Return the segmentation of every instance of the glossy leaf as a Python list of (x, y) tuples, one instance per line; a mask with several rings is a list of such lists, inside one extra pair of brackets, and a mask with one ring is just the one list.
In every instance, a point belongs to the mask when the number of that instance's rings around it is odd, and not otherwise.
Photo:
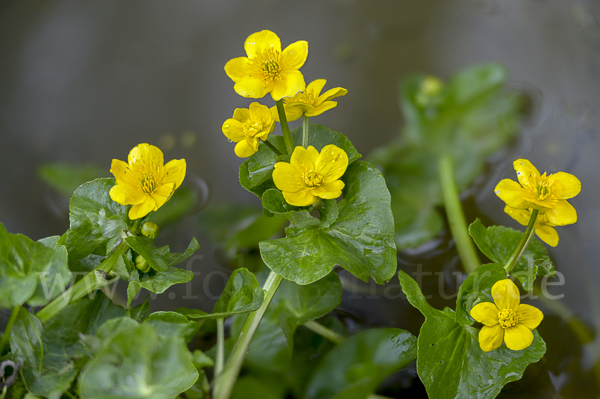
[[(348, 138), (341, 133), (332, 130), (325, 126), (318, 124), (310, 123), (308, 131), (308, 140), (309, 146), (313, 146), (319, 152), (327, 145), (335, 145), (345, 151), (348, 157), (349, 164), (351, 164), (362, 157), (357, 151)], [(297, 127), (290, 132), (295, 146), (302, 146), (303, 134), (302, 127)]]
[(157, 333), (161, 337), (181, 337), (188, 343), (194, 335), (198, 332), (199, 327), (197, 323), (190, 321), (184, 316), (175, 312), (166, 312), (162, 311), (152, 313), (143, 323), (152, 325)]
[(287, 230), (288, 237), (260, 243), (261, 256), (268, 267), (285, 278), (302, 285), (309, 284), (323, 278), (338, 264), (365, 282), (371, 277), (381, 284), (391, 279), (396, 269), (396, 252), (394, 240), (393, 217), (390, 208), (390, 196), (381, 173), (374, 166), (362, 161), (358, 161), (350, 165), (342, 179), (346, 184), (343, 191), (343, 199), (338, 202), (338, 218), (326, 228), (314, 227), (293, 231)]
[(168, 246), (156, 248), (153, 240), (146, 237), (138, 236), (130, 236), (125, 239), (131, 248), (145, 259), (155, 271), (159, 272), (167, 270), (168, 266), (165, 257), (168, 250)]
[(459, 324), (455, 319), (455, 313), (449, 309), (442, 311), (432, 308), (426, 301), (417, 283), (405, 273), (400, 271), (398, 277), (409, 302), (425, 316), (426, 322), (422, 325), (418, 339), (417, 371), (430, 397), (438, 399), (469, 398), (475, 397), (480, 399), (495, 398), (506, 383), (521, 379), (527, 365), (540, 361), (546, 350), (546, 345), (535, 329), (532, 346), (520, 351), (510, 351), (504, 343), (500, 348), (490, 352), (483, 352), (479, 346), (477, 329)]
[(42, 165), (39, 169), (39, 176), (44, 182), (56, 190), (68, 199), (80, 185), (90, 181), (107, 175), (106, 168), (101, 168), (95, 165), (85, 165), (62, 163), (50, 163)]
[(129, 284), (127, 290), (127, 294), (128, 298), (127, 302), (127, 306), (129, 306), (138, 293), (140, 289), (144, 288), (156, 294), (161, 294), (174, 284), (186, 283), (193, 279), (194, 275), (192, 271), (182, 269), (175, 267), (169, 267), (167, 270), (150, 274), (145, 274), (140, 278), (139, 272), (135, 271)]
[(347, 339), (328, 354), (324, 358), (316, 368), (307, 388), (306, 395), (307, 399), (364, 399), (376, 390), (383, 380), (393, 373), (405, 367), (414, 360), (417, 354), (416, 338), (406, 331), (394, 328), (387, 328), (383, 329), (373, 329), (362, 332)]
[(467, 277), (460, 287), (457, 298), (456, 311), (456, 320), (459, 324), (471, 326), (475, 321), (470, 315), (470, 310), (478, 301), (491, 299), (491, 288), (497, 281), (508, 278), (503, 267), (497, 264), (487, 264), (480, 266)]

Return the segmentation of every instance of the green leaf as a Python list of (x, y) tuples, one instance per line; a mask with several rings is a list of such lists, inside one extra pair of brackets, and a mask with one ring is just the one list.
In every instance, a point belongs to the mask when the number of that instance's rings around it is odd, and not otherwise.
[(236, 381), (231, 396), (232, 399), (280, 399), (285, 397), (285, 387), (280, 379), (273, 378), (258, 378), (251, 376), (242, 376)]
[(152, 325), (147, 323), (139, 324), (130, 319), (130, 325), (122, 328), (119, 332), (106, 339), (104, 347), (83, 369), (78, 379), (80, 393), (83, 399), (117, 399), (140, 398), (155, 399), (174, 398), (191, 387), (198, 378), (198, 373), (191, 360), (191, 356), (182, 338), (169, 335), (161, 338)]
[(292, 228), (303, 229), (320, 225), (321, 221), (317, 218), (311, 215), (308, 210), (302, 208), (289, 205), (285, 200), (281, 191), (274, 189), (269, 189), (264, 192), (261, 199), (264, 208), (271, 213), (278, 215), (290, 221), (291, 223), (290, 227)]
[(69, 253), (69, 258), (79, 259), (91, 254), (104, 255), (113, 248), (107, 248), (108, 244), (117, 237), (122, 230), (127, 228), (126, 222), (126, 207), (115, 202), (109, 197), (109, 191), (115, 184), (115, 179), (103, 178), (86, 183), (77, 188), (71, 198), (70, 207), (70, 229), (67, 234), (65, 243)]
[(503, 267), (497, 264), (487, 264), (480, 266), (467, 277), (460, 287), (457, 298), (456, 311), (456, 321), (462, 325), (472, 325), (474, 320), (470, 315), (471, 308), (480, 300), (486, 300), (491, 297), (491, 288), (497, 281), (508, 278)]
[(455, 102), (458, 104), (464, 105), (485, 95), (498, 90), (502, 88), (508, 77), (507, 71), (505, 67), (499, 64), (489, 64), (485, 65), (479, 65), (466, 69), (458, 74), (449, 82), (448, 87), (449, 92), (453, 95)]
[(8, 233), (0, 222), (0, 308), (11, 308), (26, 303), (32, 306), (39, 306), (47, 304), (51, 300), (61, 294), (70, 282), (72, 275), (68, 268), (67, 253), (65, 246), (57, 246), (58, 236), (46, 238), (36, 242), (23, 235)]
[(364, 399), (376, 390), (383, 380), (393, 373), (405, 367), (415, 359), (417, 353), (416, 338), (404, 330), (393, 328), (373, 329), (362, 332), (347, 339), (328, 354), (324, 358), (315, 370), (314, 374), (308, 385), (306, 395), (307, 399)]
[(214, 361), (208, 356), (203, 352), (199, 350), (194, 350), (192, 354), (192, 361), (194, 365), (197, 369), (203, 369), (201, 368), (211, 367), (214, 365)]
[(174, 267), (170, 267), (164, 271), (151, 274), (144, 274), (141, 281), (139, 277), (139, 272), (134, 272), (132, 279), (129, 284), (127, 290), (128, 301), (126, 306), (129, 306), (138, 293), (140, 289), (144, 288), (156, 294), (161, 294), (174, 284), (186, 283), (193, 279), (194, 275), (192, 271), (185, 270)]
[(397, 263), (394, 239), (393, 218), (390, 208), (390, 196), (381, 173), (374, 166), (362, 161), (358, 161), (350, 165), (342, 179), (345, 183), (343, 198), (338, 204), (338, 217), (329, 227), (323, 228), (319, 226), (296, 231), (292, 237), (260, 242), (261, 256), (269, 268), (287, 279), (302, 285), (309, 284), (324, 277), (338, 264), (362, 280), (367, 281), (371, 275), (379, 285), (389, 280), (395, 272)]
[(168, 250), (168, 245), (160, 248), (156, 248), (152, 239), (140, 236), (128, 236), (125, 240), (134, 251), (143, 256), (153, 269), (158, 272), (167, 270), (168, 266), (165, 257)]
[[(345, 151), (348, 157), (349, 164), (351, 164), (362, 157), (356, 150), (349, 139), (341, 133), (332, 130), (325, 126), (317, 124), (311, 123), (310, 122), (308, 132), (308, 140), (309, 146), (313, 146), (319, 152), (327, 145), (335, 145)], [(301, 126), (292, 130), (291, 135), (295, 146), (302, 146), (303, 138), (303, 131)]]
[(264, 292), (253, 274), (245, 268), (235, 270), (231, 275), (224, 289), (216, 303), (210, 316), (219, 317), (225, 317), (235, 314), (252, 312), (258, 309), (263, 302)]
[(79, 186), (84, 183), (106, 175), (106, 170), (95, 165), (82, 165), (62, 163), (48, 163), (41, 166), (38, 171), (41, 179), (47, 184), (56, 190), (65, 197), (69, 198), (77, 188)]
[(196, 239), (197, 238), (193, 238), (185, 251), (181, 253), (173, 253), (167, 252), (165, 257), (168, 267), (174, 266), (185, 261), (191, 257), (200, 247)]
[[(513, 251), (517, 246), (523, 235), (523, 233), (507, 227), (501, 226), (491, 226), (486, 229), (478, 218), (477, 220), (469, 226), (469, 233), (479, 248), (490, 260), (501, 265), (505, 265)], [(549, 257), (546, 249), (535, 237), (531, 241), (516, 265), (514, 267), (511, 274), (518, 278), (521, 282), (525, 290), (529, 291), (533, 289), (533, 283), (537, 275), (547, 275), (554, 276), (555, 272), (554, 267)]]
[(143, 322), (152, 325), (157, 333), (161, 337), (181, 337), (188, 343), (198, 331), (199, 327), (197, 323), (189, 320), (184, 316), (175, 312), (154, 312)]
[(463, 398), (475, 397), (483, 399), (496, 397), (504, 385), (521, 378), (528, 364), (538, 362), (545, 353), (546, 345), (535, 329), (532, 346), (520, 351), (513, 351), (508, 349), (505, 344), (492, 352), (482, 352), (478, 340), (478, 330), (458, 323), (452, 310), (448, 309), (441, 311), (432, 308), (426, 301), (416, 282), (401, 270), (398, 275), (403, 291), (412, 305), (419, 309), (426, 319), (421, 328), (418, 340), (417, 371), (430, 397), (438, 399)]

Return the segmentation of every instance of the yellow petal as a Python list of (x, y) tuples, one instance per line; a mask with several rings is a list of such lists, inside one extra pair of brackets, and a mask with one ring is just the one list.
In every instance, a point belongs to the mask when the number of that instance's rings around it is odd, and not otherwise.
[(262, 98), (270, 91), (268, 86), (260, 79), (249, 76), (246, 76), (235, 83), (234, 89), (237, 93), (243, 97), (250, 98)]
[(308, 188), (306, 188), (296, 192), (291, 192), (283, 191), (283, 196), (287, 203), (294, 206), (307, 206), (311, 205), (317, 201), (317, 197), (311, 194), (311, 190)]
[(318, 97), (317, 104), (327, 101), (337, 97), (346, 95), (348, 91), (346, 89), (339, 87), (337, 87), (329, 90)]
[(236, 145), (234, 150), (236, 155), (241, 158), (245, 158), (249, 157), (254, 154), (257, 150), (253, 148), (253, 146), (247, 141), (249, 140), (242, 140)]
[(137, 163), (151, 167), (154, 169), (154, 167), (158, 166), (162, 167), (164, 164), (164, 159), (162, 151), (158, 147), (144, 143), (138, 145), (131, 150), (128, 157), (129, 165), (132, 166)]
[(242, 123), (238, 120), (234, 119), (228, 119), (223, 123), (222, 130), (223, 134), (230, 140), (237, 143), (238, 142), (246, 137), (243, 131)]
[[(305, 82), (302, 73), (297, 70), (293, 70), (289, 71), (284, 71), (280, 73), (280, 79), (275, 80), (271, 94), (273, 100), (277, 101), (284, 97), (292, 97), (305, 89)], [(258, 96), (253, 98), (259, 98)]]
[(528, 225), (529, 220), (531, 216), (531, 211), (523, 209), (518, 209), (507, 206), (505, 206), (504, 211), (510, 216), (518, 222), (523, 225)]
[(306, 187), (302, 178), (302, 171), (286, 162), (279, 162), (275, 164), (272, 176), (275, 184), (278, 189), (284, 192), (292, 193), (297, 192)]
[(280, 121), (277, 108), (278, 107), (274, 106), (270, 108), (270, 111), (273, 118), (276, 122), (280, 122)]
[(296, 70), (303, 66), (307, 58), (308, 54), (308, 41), (298, 41), (291, 44), (284, 49), (282, 55), (281, 59), (282, 67), (287, 70), (291, 69)]
[(145, 216), (155, 208), (155, 200), (151, 196), (147, 195), (146, 200), (142, 203), (137, 205), (133, 205), (130, 210), (128, 215), (131, 220), (139, 219)]
[(311, 110), (315, 107), (302, 103), (294, 103), (291, 105), (286, 105), (285, 107), (286, 117), (289, 123), (298, 119), (310, 109)]
[(574, 207), (565, 200), (559, 200), (554, 204), (552, 205), (552, 209), (546, 211), (546, 215), (548, 219), (548, 221), (554, 225), (561, 226), (575, 223), (577, 220), (577, 213)]
[(504, 329), (498, 324), (491, 327), (483, 326), (479, 333), (479, 341), (480, 347), (483, 351), (488, 352), (499, 348), (502, 344), (504, 337)]
[(167, 202), (167, 201), (172, 195), (175, 189), (174, 187), (174, 183), (168, 183), (162, 185), (153, 191), (150, 195), (155, 201), (155, 205), (153, 210), (155, 211)]
[(345, 172), (348, 166), (348, 157), (345, 151), (334, 145), (327, 145), (322, 149), (320, 154), (315, 163), (316, 171), (323, 175), (325, 183), (330, 183), (340, 178)]
[(316, 107), (312, 107), (314, 108), (304, 114), (308, 117), (316, 116), (321, 114), (328, 110), (333, 108), (337, 106), (337, 102), (331, 101), (327, 101)]
[(498, 197), (502, 200), (509, 206), (513, 208), (522, 209), (526, 209), (530, 206), (522, 199), (530, 194), (516, 182), (512, 180), (508, 179), (502, 179), (495, 188), (494, 191)]
[(135, 187), (139, 187), (139, 182), (133, 171), (129, 169), (129, 165), (121, 160), (113, 159), (111, 166), (110, 172), (114, 175), (117, 181), (122, 184), (126, 184)]
[(116, 202), (122, 205), (131, 205), (140, 204), (145, 201), (147, 195), (142, 191), (138, 188), (125, 184), (118, 183), (117, 185), (113, 186), (109, 192), (111, 199)]
[(543, 319), (543, 313), (537, 308), (530, 305), (525, 304), (521, 304), (517, 313), (518, 320), (518, 324), (521, 324), (531, 330), (535, 329), (540, 324)]
[(528, 328), (521, 324), (514, 325), (516, 326), (506, 328), (504, 334), (504, 341), (509, 349), (517, 351), (518, 350), (522, 350), (530, 346), (533, 341), (534, 337), (532, 331)]
[(312, 194), (319, 197), (323, 199), (334, 199), (340, 197), (342, 193), (342, 190), (346, 184), (340, 180), (337, 180), (330, 183), (323, 183), (318, 187), (311, 190)]
[(162, 180), (162, 184), (174, 183), (175, 187), (173, 188), (176, 189), (181, 185), (186, 173), (186, 162), (184, 158), (180, 160), (172, 160), (166, 164), (164, 168), (165, 172)]
[(313, 91), (314, 95), (318, 97), (321, 91), (325, 85), (327, 80), (323, 79), (317, 79), (307, 85), (305, 92)]
[(246, 57), (239, 57), (231, 60), (226, 63), (225, 68), (225, 72), (235, 83), (251, 73), (251, 67), (250, 69), (251, 61)]
[(552, 195), (559, 199), (567, 199), (572, 198), (579, 194), (581, 190), (581, 182), (574, 175), (567, 173), (563, 172), (559, 172), (549, 176), (546, 181), (551, 185)]
[(249, 107), (249, 118), (253, 121), (257, 122), (260, 121), (267, 124), (270, 123), (271, 117), (270, 111), (269, 111), (268, 107), (257, 102), (252, 102)]
[(318, 158), (319, 158), (319, 153), (313, 146), (309, 146), (306, 150), (303, 146), (296, 146), (291, 156), (290, 163), (293, 166), (298, 167), (303, 171), (306, 167), (310, 170), (316, 170), (315, 166)]
[(236, 108), (234, 111), (233, 115), (233, 119), (234, 119), (242, 123), (243, 123), (250, 117), (249, 110), (250, 109), (244, 108)]
[(499, 323), (498, 319), (498, 315), (499, 311), (495, 304), (488, 302), (480, 302), (473, 307), (470, 312), (471, 317), (478, 322), (482, 323), (487, 326), (491, 327), (496, 325)]
[(494, 284), (491, 291), (494, 302), (499, 311), (506, 309), (517, 311), (520, 301), (520, 296), (519, 291), (516, 285), (509, 279), (500, 280)]
[(522, 187), (528, 187), (532, 186), (536, 184), (540, 181), (540, 174), (538, 170), (531, 163), (531, 162), (525, 159), (519, 159), (515, 161), (514, 160), (513, 165), (517, 174), (518, 180)]
[(559, 237), (557, 231), (553, 227), (546, 225), (540, 225), (536, 227), (535, 232), (538, 237), (544, 242), (552, 247), (556, 247), (559, 241)]
[(253, 34), (248, 37), (244, 45), (245, 50), (249, 58), (252, 58), (260, 54), (266, 50), (271, 49), (278, 52), (281, 52), (281, 43), (279, 37), (273, 32), (268, 30), (264, 30)]

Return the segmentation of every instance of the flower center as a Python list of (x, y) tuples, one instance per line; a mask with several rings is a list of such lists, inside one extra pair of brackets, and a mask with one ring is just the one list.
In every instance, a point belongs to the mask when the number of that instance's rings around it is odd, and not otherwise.
[(261, 121), (254, 121), (250, 119), (247, 119), (243, 124), (242, 126), (244, 134), (248, 137), (251, 138), (262, 131), (263, 127), (263, 125)]
[(311, 88), (311, 90), (299, 93), (294, 97), (288, 97), (284, 98), (285, 105), (286, 104), (299, 102), (311, 105), (315, 105), (314, 104), (316, 100), (316, 97), (313, 90)]
[(516, 313), (511, 309), (504, 309), (498, 313), (499, 324), (504, 328), (512, 327), (518, 324), (518, 318)]
[(271, 49), (263, 52), (260, 58), (260, 68), (265, 79), (273, 80), (278, 77), (281, 71), (281, 67), (279, 61), (279, 53)]
[(551, 194), (551, 192), (550, 187), (546, 184), (547, 183), (542, 181), (537, 187), (538, 199), (542, 200), (546, 199), (549, 194)]
[(314, 187), (319, 186), (322, 182), (324, 178), (321, 174), (313, 170), (307, 170), (303, 175), (304, 182), (307, 187)]
[(142, 179), (141, 183), (142, 185), (142, 189), (145, 193), (149, 194), (153, 192), (157, 186), (155, 176), (152, 174), (146, 174)]

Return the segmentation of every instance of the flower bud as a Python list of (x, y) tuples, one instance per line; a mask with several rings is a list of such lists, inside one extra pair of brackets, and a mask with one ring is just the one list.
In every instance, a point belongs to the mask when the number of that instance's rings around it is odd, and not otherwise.
[(155, 239), (159, 234), (160, 233), (160, 229), (158, 225), (154, 223), (150, 222), (147, 222), (142, 225), (141, 231), (142, 235), (143, 235), (151, 239)]
[(443, 88), (444, 84), (441, 80), (433, 76), (428, 76), (422, 81), (421, 86), (416, 94), (416, 102), (423, 107), (427, 107), (435, 105), (439, 100), (439, 96)]
[(140, 272), (144, 273), (148, 272), (151, 268), (149, 263), (148, 263), (144, 257), (138, 254), (135, 259), (135, 263), (136, 267)]

